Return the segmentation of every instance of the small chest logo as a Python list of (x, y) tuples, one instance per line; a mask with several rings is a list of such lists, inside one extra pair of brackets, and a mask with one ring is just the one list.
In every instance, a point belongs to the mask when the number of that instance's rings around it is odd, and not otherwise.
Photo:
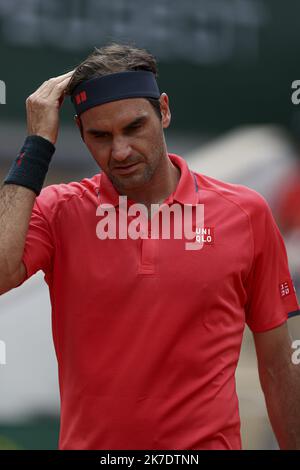
[(210, 246), (214, 246), (215, 238), (214, 227), (195, 227), (193, 228), (194, 234), (193, 241), (191, 242), (187, 242), (186, 245), (186, 249), (189, 250), (199, 250), (203, 249), (205, 245)]
[(213, 245), (214, 243), (214, 227), (203, 227), (201, 228), (197, 227), (196, 230), (196, 242), (200, 243), (204, 243), (208, 245)]

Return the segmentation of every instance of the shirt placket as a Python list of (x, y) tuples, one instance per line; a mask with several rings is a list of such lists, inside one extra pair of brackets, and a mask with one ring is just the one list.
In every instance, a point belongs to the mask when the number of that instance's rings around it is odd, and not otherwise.
[[(140, 255), (138, 269), (138, 274), (146, 276), (156, 276), (158, 273), (158, 258), (159, 242), (159, 238), (151, 238), (151, 220), (148, 219), (147, 224), (147, 233), (143, 232), (144, 237), (140, 239)], [(157, 217), (158, 215), (157, 213), (152, 217)]]

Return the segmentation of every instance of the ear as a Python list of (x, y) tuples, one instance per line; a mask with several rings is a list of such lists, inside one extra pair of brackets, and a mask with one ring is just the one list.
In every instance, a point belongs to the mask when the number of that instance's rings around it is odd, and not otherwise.
[(159, 100), (160, 101), (160, 105), (162, 117), (162, 124), (163, 128), (168, 128), (171, 120), (171, 114), (169, 106), (169, 99), (167, 94), (166, 93), (162, 93)]
[(74, 115), (74, 119), (78, 128), (79, 128), (82, 140), (84, 141), (83, 132), (83, 128), (81, 120), (79, 116), (78, 115)]

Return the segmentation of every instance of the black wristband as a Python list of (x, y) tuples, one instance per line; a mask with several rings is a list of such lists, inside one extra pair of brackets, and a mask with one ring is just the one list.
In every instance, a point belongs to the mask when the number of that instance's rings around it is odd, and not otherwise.
[(48, 169), (52, 156), (55, 151), (55, 147), (49, 140), (37, 135), (29, 135), (26, 139), (20, 152), (11, 167), (4, 181), (5, 184), (14, 184), (23, 186), (33, 190), (38, 196), (42, 189)]

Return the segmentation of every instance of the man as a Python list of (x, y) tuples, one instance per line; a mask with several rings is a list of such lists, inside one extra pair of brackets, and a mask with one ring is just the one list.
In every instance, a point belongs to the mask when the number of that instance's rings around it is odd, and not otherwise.
[[(28, 136), (5, 181), (0, 194), (1, 237), (0, 242), (0, 288), (3, 293), (19, 285), (40, 269), (44, 271), (51, 295), (54, 343), (58, 362), (61, 408), (60, 449), (241, 449), (240, 424), (234, 377), (246, 322), (254, 333), (260, 377), (271, 421), (281, 449), (300, 449), (300, 369), (291, 362), (292, 349), (286, 322), (289, 315), (295, 315), (299, 308), (291, 280), (283, 241), (266, 202), (258, 193), (244, 186), (229, 184), (190, 171), (183, 158), (167, 152), (163, 129), (169, 127), (171, 116), (167, 94), (159, 92), (155, 77), (157, 73), (155, 59), (147, 51), (124, 45), (113, 44), (94, 51), (75, 71), (49, 80), (27, 99)], [(59, 108), (65, 94), (70, 94), (76, 110), (76, 121), (84, 141), (102, 172), (79, 182), (51, 185), (41, 190), (58, 134)], [(124, 227), (129, 230), (136, 221), (134, 204), (150, 209), (154, 203), (165, 209), (176, 205), (186, 211), (190, 208), (199, 243), (186, 250), (186, 237), (151, 237), (150, 222), (160, 216), (160, 210), (149, 214), (139, 237), (124, 237)], [(204, 206), (204, 222), (197, 233), (197, 209)], [(109, 215), (117, 215), (118, 237), (111, 229)], [(107, 226), (107, 237), (99, 226), (103, 221)], [(174, 214), (171, 225), (174, 229), (177, 218)]]

